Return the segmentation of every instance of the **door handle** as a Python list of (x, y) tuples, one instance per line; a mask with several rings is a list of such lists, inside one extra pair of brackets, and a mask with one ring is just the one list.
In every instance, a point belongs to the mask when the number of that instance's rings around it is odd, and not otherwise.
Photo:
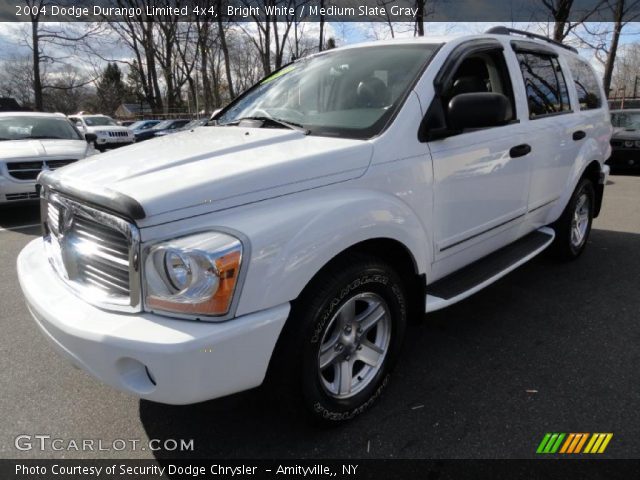
[(586, 138), (587, 134), (581, 130), (574, 131), (572, 136), (575, 141), (582, 140), (585, 136)]
[(527, 144), (521, 144), (523, 145), (518, 145), (511, 148), (509, 152), (511, 158), (521, 157), (526, 155), (530, 153), (531, 151), (531, 146)]
[(578, 130), (573, 133), (572, 137), (574, 141), (578, 141), (586, 137), (586, 133), (584, 131), (580, 130)]

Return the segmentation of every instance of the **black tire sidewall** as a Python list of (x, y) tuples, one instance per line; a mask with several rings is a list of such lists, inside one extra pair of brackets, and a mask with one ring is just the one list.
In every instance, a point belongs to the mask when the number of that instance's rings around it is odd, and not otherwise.
[[(595, 194), (593, 185), (591, 181), (587, 179), (583, 179), (575, 190), (570, 202), (566, 215), (564, 229), (565, 242), (569, 257), (576, 258), (582, 253), (586, 246), (589, 238), (592, 225), (594, 208)], [(587, 195), (589, 203), (589, 218), (587, 228), (583, 242), (579, 247), (574, 246), (571, 240), (571, 229), (573, 216), (578, 200), (583, 193)]]
[[(307, 407), (315, 416), (328, 421), (339, 421), (348, 420), (366, 411), (378, 398), (388, 383), (390, 372), (396, 361), (403, 339), (407, 313), (407, 298), (400, 279), (395, 273), (384, 266), (370, 263), (362, 268), (351, 269), (338, 277), (324, 293), (323, 298), (317, 298), (309, 310), (301, 334), (301, 384), (303, 397)], [(349, 298), (364, 292), (373, 293), (381, 297), (386, 303), (391, 313), (391, 335), (389, 347), (381, 368), (369, 385), (356, 395), (347, 399), (337, 399), (329, 395), (322, 386), (317, 369), (317, 356), (324, 333), (332, 317)]]

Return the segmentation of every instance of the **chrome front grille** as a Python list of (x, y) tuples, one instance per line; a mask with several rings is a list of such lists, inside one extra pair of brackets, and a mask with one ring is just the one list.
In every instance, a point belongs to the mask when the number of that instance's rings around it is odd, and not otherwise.
[(7, 165), (8, 174), (18, 180), (35, 180), (40, 172), (45, 169), (50, 170), (54, 170), (75, 162), (78, 161), (75, 159), (63, 159), (59, 160), (33, 161), (8, 162)]
[(81, 280), (103, 290), (108, 294), (129, 296), (130, 292), (129, 283), (129, 248), (127, 238), (120, 232), (104, 226), (92, 220), (78, 216), (73, 222), (72, 231), (75, 236), (75, 249), (80, 252), (91, 252), (86, 255), (81, 255), (82, 261), (78, 262), (78, 275)]
[(110, 137), (128, 137), (128, 132), (120, 131), (109, 131), (108, 133)]
[(47, 191), (42, 194), (45, 241), (50, 262), (63, 281), (85, 300), (100, 307), (128, 311), (139, 311), (140, 305), (139, 270), (138, 266), (139, 244), (139, 235), (136, 227), (122, 218), (80, 203), (56, 193)]

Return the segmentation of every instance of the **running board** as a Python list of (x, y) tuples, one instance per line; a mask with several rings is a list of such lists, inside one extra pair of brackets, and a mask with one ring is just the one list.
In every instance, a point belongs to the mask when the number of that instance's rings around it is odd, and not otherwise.
[(555, 231), (548, 227), (544, 227), (516, 241), (460, 270), (455, 272), (427, 287), (426, 306), (426, 312), (436, 311), (456, 303), (470, 296), (495, 282), (536, 256), (548, 247), (555, 238)]

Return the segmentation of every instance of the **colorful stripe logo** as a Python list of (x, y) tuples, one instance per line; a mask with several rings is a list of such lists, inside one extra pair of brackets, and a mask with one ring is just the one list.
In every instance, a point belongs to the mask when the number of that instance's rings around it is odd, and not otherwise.
[(581, 453), (590, 454), (602, 454), (606, 449), (613, 436), (613, 433), (571, 433), (567, 434), (563, 433), (546, 433), (539, 445), (536, 451), (537, 454), (577, 454)]

